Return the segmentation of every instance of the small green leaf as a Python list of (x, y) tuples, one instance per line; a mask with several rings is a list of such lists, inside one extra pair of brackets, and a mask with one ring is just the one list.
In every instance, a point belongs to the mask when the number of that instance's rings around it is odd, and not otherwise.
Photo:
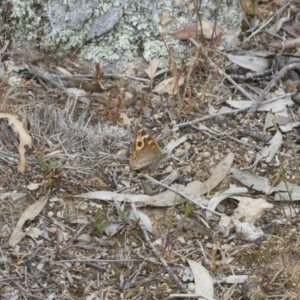
[(59, 161), (50, 161), (50, 165), (51, 169), (55, 170), (56, 169), (60, 168), (60, 166), (61, 166)]
[(119, 216), (122, 220), (124, 222), (128, 221), (127, 220), (127, 217), (125, 211), (120, 208), (119, 209), (118, 207), (117, 212)]
[(101, 232), (106, 228), (107, 228), (109, 224), (108, 223), (106, 220), (104, 220), (100, 222), (97, 226), (97, 232)]
[(48, 167), (46, 163), (45, 164), (45, 159), (43, 155), (39, 154), (41, 155), (38, 155), (37, 159), (39, 167), (40, 168), (42, 172), (46, 172), (48, 169)]

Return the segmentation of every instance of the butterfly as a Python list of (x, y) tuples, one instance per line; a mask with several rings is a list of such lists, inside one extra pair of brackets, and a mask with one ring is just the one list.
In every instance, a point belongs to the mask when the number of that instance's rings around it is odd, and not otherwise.
[(168, 154), (164, 153), (156, 142), (144, 129), (139, 129), (136, 133), (134, 142), (132, 148), (132, 152), (131, 156), (130, 163), (133, 169), (137, 170), (142, 169), (147, 167), (151, 167), (153, 169), (157, 168), (159, 164)]

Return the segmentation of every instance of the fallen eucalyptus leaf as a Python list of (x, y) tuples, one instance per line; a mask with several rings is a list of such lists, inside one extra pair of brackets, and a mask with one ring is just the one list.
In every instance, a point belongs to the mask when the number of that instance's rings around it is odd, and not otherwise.
[(36, 202), (29, 206), (22, 214), (18, 222), (17, 223), (15, 228), (9, 239), (9, 246), (14, 248), (26, 235), (26, 233), (22, 229), (23, 226), (27, 220), (33, 220), (36, 216), (40, 215), (39, 214), (47, 203), (48, 199), (48, 196), (44, 196)]
[(262, 192), (266, 194), (270, 194), (272, 191), (272, 187), (270, 186), (267, 178), (259, 176), (257, 176), (248, 172), (243, 171), (233, 168), (231, 168), (230, 172), (230, 176), (241, 183), (249, 188)]
[(257, 153), (256, 154), (253, 163), (253, 167), (257, 165), (259, 161), (263, 160), (264, 161), (267, 163), (270, 163), (273, 159), (275, 155), (278, 151), (282, 143), (282, 135), (279, 130), (278, 130), (271, 140), (269, 141), (267, 146), (266, 146)]
[(195, 293), (200, 295), (203, 296), (197, 299), (210, 300), (214, 299), (214, 295), (213, 282), (211, 275), (209, 273), (206, 268), (205, 268), (199, 263), (192, 260), (188, 259), (188, 262), (191, 268), (193, 274), (195, 285)]
[(4, 113), (0, 113), (0, 119), (8, 119), (8, 125), (11, 126), (12, 130), (16, 133), (18, 134), (19, 139), (20, 143), (18, 148), (20, 156), (20, 160), (18, 166), (18, 171), (24, 175), (26, 162), (25, 153), (26, 151), (25, 146), (27, 146), (32, 149), (32, 140), (30, 136), (25, 130), (23, 126), (23, 123), (15, 116), (10, 114)]
[(170, 78), (169, 78), (161, 82), (157, 85), (155, 87), (152, 91), (160, 95), (161, 95), (166, 93), (172, 95), (176, 95), (177, 93), (178, 88), (183, 85), (184, 81), (184, 79), (185, 78), (181, 77), (178, 79), (174, 77)]
[(229, 60), (238, 65), (244, 68), (257, 72), (262, 72), (270, 68), (271, 64), (271, 60), (264, 58), (254, 56), (250, 56), (246, 55), (245, 56), (233, 55), (228, 54), (227, 56)]

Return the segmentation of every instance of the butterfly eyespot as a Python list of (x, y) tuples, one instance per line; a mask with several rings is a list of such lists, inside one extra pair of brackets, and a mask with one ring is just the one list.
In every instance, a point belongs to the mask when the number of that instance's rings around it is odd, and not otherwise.
[(135, 146), (135, 150), (139, 151), (143, 149), (145, 146), (145, 145), (144, 141), (140, 140), (138, 141), (136, 141)]
[(136, 153), (133, 153), (132, 157), (132, 161), (135, 162), (138, 160), (138, 155), (137, 157)]

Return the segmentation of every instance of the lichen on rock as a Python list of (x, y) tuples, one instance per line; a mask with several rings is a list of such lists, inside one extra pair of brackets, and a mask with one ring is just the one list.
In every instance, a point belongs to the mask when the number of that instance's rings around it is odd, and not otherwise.
[[(39, 0), (3, 0), (0, 10), (1, 36), (19, 43), (23, 40), (36, 41), (37, 46), (41, 49), (54, 52), (59, 56), (66, 55), (75, 48), (79, 49), (79, 57), (95, 62), (100, 62), (103, 66), (119, 72), (125, 64), (141, 55), (148, 61), (155, 57), (161, 58), (161, 68), (166, 64), (168, 54), (165, 44), (170, 48), (173, 58), (178, 62), (188, 55), (190, 47), (188, 42), (177, 40), (165, 34), (169, 32), (180, 29), (196, 21), (196, 11), (193, 0), (180, 1), (176, 0), (159, 0), (155, 1), (149, 0), (142, 1), (136, 0), (63, 0), (51, 0), (47, 1)], [(237, 36), (235, 27), (240, 25), (242, 14), (238, 12), (238, 1), (234, 0), (229, 5), (225, 0), (220, 4), (219, 13), (216, 18), (224, 33), (231, 38), (224, 43), (225, 47), (232, 47), (236, 40), (232, 38)], [(217, 9), (217, 4), (210, 1), (203, 0), (199, 12), (203, 18), (213, 20)]]

